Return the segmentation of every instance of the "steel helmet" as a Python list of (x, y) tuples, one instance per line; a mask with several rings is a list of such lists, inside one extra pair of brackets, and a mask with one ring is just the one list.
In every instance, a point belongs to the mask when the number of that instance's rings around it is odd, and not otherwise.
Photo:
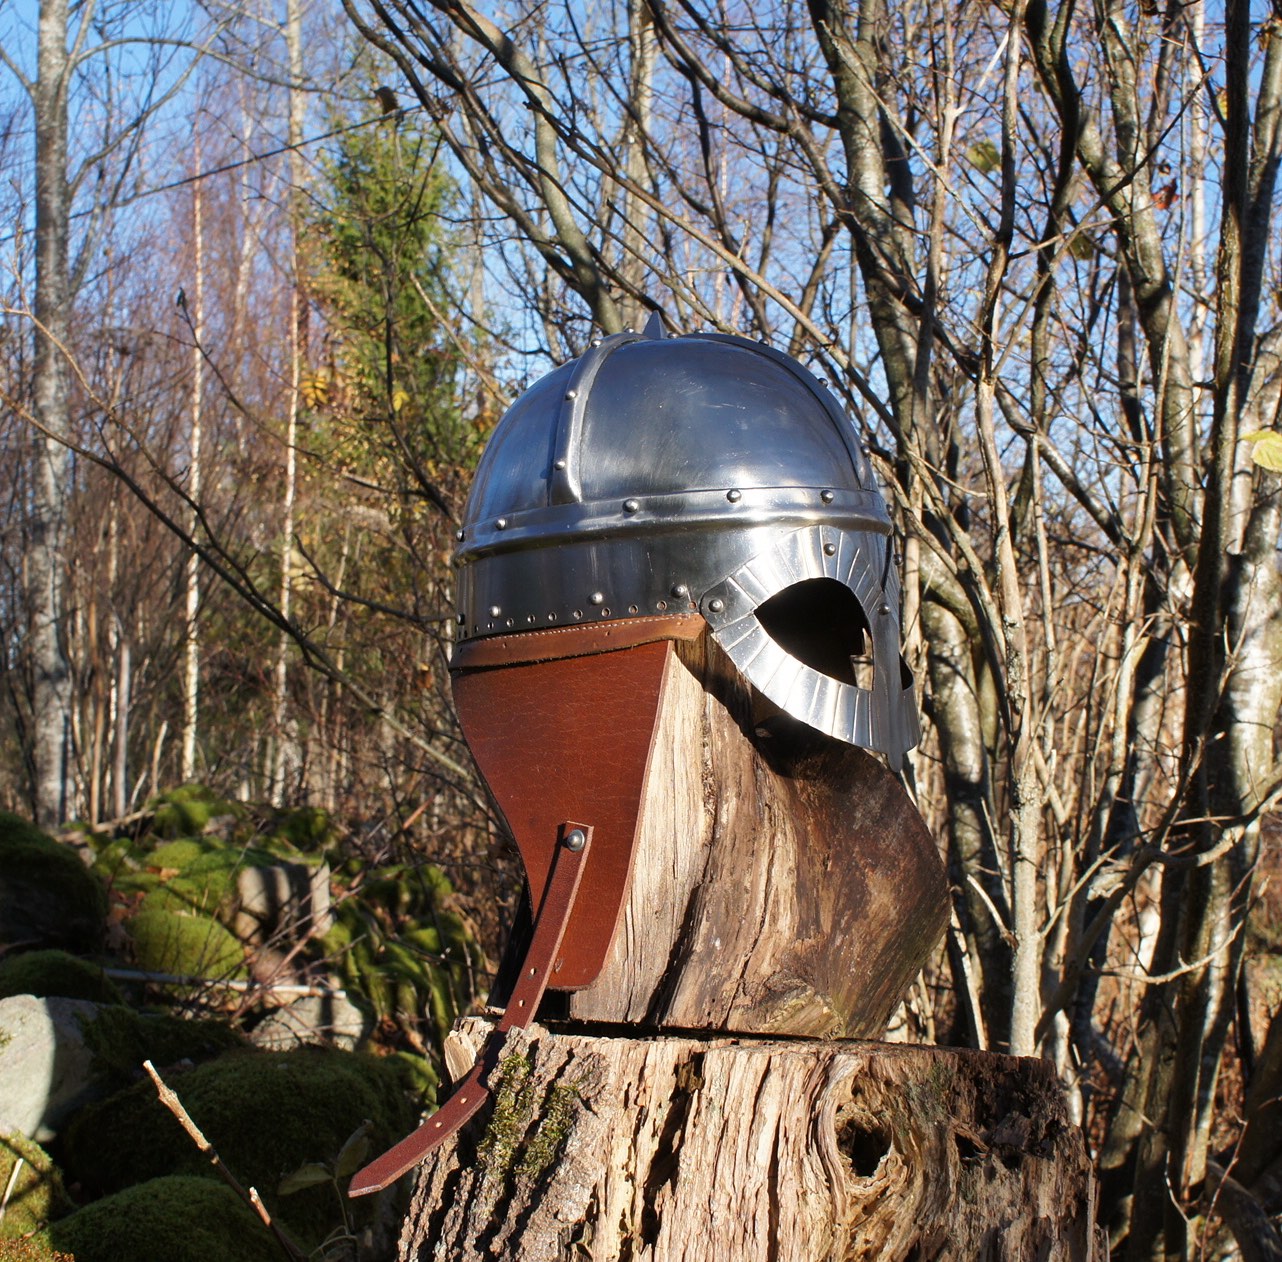
[(762, 343), (709, 332), (665, 337), (656, 317), (645, 332), (607, 336), (527, 389), (501, 419), (478, 466), (457, 548), (460, 641), (580, 624), (698, 612), (740, 673), (777, 708), (831, 737), (884, 753), (896, 769), (919, 735), (911, 677), (899, 653), (899, 597), (890, 516), (852, 424), (828, 389), (796, 360)]

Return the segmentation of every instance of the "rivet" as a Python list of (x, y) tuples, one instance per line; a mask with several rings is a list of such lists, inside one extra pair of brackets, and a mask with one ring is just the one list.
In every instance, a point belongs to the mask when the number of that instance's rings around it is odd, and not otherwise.
[(708, 605), (710, 611), (714, 613), (720, 613), (724, 611), (725, 607), (725, 602), (720, 598), (713, 598)]
[(825, 490), (820, 494), (821, 501), (825, 504), (831, 504), (835, 498), (835, 493), (831, 490)]
[(577, 390), (571, 389), (566, 392), (565, 396), (566, 400), (574, 400), (577, 396)]
[(589, 598), (590, 603), (594, 605), (601, 605), (604, 601), (604, 596), (602, 592), (598, 591), (592, 593)]
[(726, 497), (729, 502), (736, 503), (740, 501), (742, 497), (742, 492), (736, 489), (729, 490)]
[(492, 605), (489, 609), (489, 616), (492, 618), (498, 618), (501, 614), (502, 611), (500, 606), (496, 605)]
[(581, 852), (585, 847), (587, 839), (584, 831), (576, 828), (570, 831), (565, 837), (564, 842), (566, 848), (575, 853)]
[(495, 520), (494, 526), (498, 530), (502, 530), (506, 529), (508, 522), (505, 517), (500, 517)]
[(884, 603), (880, 606), (879, 613), (882, 615), (889, 615), (891, 612), (889, 605)]
[(567, 466), (567, 461), (563, 459), (559, 459), (554, 462), (554, 468), (559, 471), (565, 470)]
[(549, 612), (547, 615), (548, 622), (556, 622), (556, 612)]
[(638, 500), (634, 498), (628, 498), (623, 503), (623, 511), (630, 514), (638, 511), (640, 506)]
[(609, 607), (605, 607), (603, 606), (600, 610), (600, 617), (607, 618), (611, 616), (611, 611)]
[(830, 542), (823, 545), (823, 551), (826, 556), (834, 556), (837, 550), (835, 544)]
[(822, 387), (827, 387), (829, 383), (826, 378), (819, 378), (818, 384)]
[(628, 606), (628, 613), (635, 616), (639, 611), (639, 607), (634, 604)]
[(758, 339), (758, 343), (762, 345), (769, 345), (769, 338), (763, 336)]
[(455, 536), (458, 541), (463, 541), (465, 538), (465, 530), (460, 529), (455, 532)]
[(583, 612), (577, 609), (573, 611), (572, 615), (575, 620), (581, 620), (583, 616)]
[(672, 586), (671, 591), (671, 595), (678, 598), (683, 598), (688, 596), (689, 590), (687, 585), (683, 583), (679, 583)]
[(600, 346), (602, 341), (599, 337), (591, 340), (590, 345), (592, 348), (596, 348)]
[(528, 624), (533, 624), (535, 621), (535, 615), (531, 614), (526, 616), (526, 620)]
[(511, 617), (505, 620), (505, 625), (510, 628), (514, 625), (514, 621)]
[(624, 333), (631, 334), (635, 333), (635, 329), (630, 326), (624, 329)]
[(656, 602), (656, 608), (661, 612), (666, 610), (668, 606), (668, 602), (662, 599)]

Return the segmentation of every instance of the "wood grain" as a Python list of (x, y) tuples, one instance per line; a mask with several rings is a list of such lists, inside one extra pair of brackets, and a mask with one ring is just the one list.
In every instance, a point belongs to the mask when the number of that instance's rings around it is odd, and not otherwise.
[[(1052, 1067), (1043, 1062), (965, 1051), (847, 1041), (660, 1037), (639, 1039), (547, 1031), (538, 1026), (508, 1038), (495, 1110), (423, 1166), (401, 1241), (401, 1262), (441, 1258), (658, 1262), (819, 1261), (929, 1262), (933, 1259), (1102, 1262), (1108, 1254), (1093, 1217), (1094, 1181), (1080, 1133), (1069, 1121)], [(473, 1017), (460, 1034), (478, 1043), (489, 1027)]]

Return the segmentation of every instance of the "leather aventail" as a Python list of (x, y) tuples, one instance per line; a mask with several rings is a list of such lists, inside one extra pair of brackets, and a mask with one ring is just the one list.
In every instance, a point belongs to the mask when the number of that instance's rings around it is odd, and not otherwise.
[(591, 655), (457, 672), (453, 678), (454, 697), (465, 737), (519, 848), (529, 883), (532, 906), (538, 906), (551, 868), (558, 821), (590, 818), (595, 828), (594, 859), (585, 872), (562, 951), (563, 965), (549, 981), (554, 990), (575, 990), (590, 984), (603, 967), (625, 903), (666, 668), (674, 650), (667, 639)]
[[(347, 1194), (352, 1197), (370, 1194), (389, 1186), (464, 1125), (489, 1098), (488, 1075), (497, 1066), (507, 1030), (526, 1027), (533, 1019), (550, 978), (559, 965), (562, 944), (592, 847), (594, 830), (590, 825), (566, 822), (553, 832), (550, 877), (540, 903), (530, 944), (505, 1014), (487, 1040), (475, 1065), (459, 1083), (444, 1104), (408, 1136), (354, 1175)], [(575, 851), (566, 842), (577, 831), (582, 837), (582, 848)]]

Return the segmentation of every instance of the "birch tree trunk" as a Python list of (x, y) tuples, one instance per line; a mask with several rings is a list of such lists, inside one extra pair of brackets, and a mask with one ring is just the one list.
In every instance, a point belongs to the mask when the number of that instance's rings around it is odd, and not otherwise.
[(36, 248), (34, 406), (41, 433), (36, 436), (27, 571), (33, 671), (34, 804), (37, 820), (44, 828), (61, 823), (72, 811), (72, 767), (69, 663), (66, 657), (62, 625), (66, 579), (64, 554), (70, 460), (63, 440), (69, 432), (69, 385), (65, 356), (70, 334), (69, 233), (69, 192), (67, 178), (67, 102), (71, 60), (68, 49), (68, 0), (44, 0), (39, 12), (38, 73), (32, 91), (36, 132)]
[[(287, 0), (285, 30), (290, 74), (288, 124), (291, 223), (290, 236), (289, 369), (281, 539), (280, 613), (286, 622), (291, 615), (293, 543), (297, 464), (297, 430), (302, 364), (302, 306), (299, 240), (301, 228), (298, 202), (302, 176), (302, 165), (298, 148), (302, 140), (305, 103), (302, 92), (302, 13), (300, 0)], [(297, 770), (298, 755), (296, 733), (286, 713), (290, 635), (282, 629), (279, 639), (275, 672), (274, 726), (275, 754), (271, 777), (271, 797), (275, 805), (283, 805)]]
[[(192, 242), (194, 265), (190, 318), (193, 341), (190, 395), (190, 448), (187, 494), (193, 506), (188, 519), (190, 534), (195, 537), (198, 523), (196, 506), (201, 500), (201, 460), (204, 366), (202, 345), (204, 308), (203, 198), (201, 181), (197, 180), (193, 186)], [(197, 623), (200, 601), (200, 561), (194, 550), (188, 552), (185, 573), (184, 674), (181, 779), (188, 784), (195, 779), (199, 700), (200, 649)], [(193, 132), (194, 168), (200, 170), (199, 132)]]

